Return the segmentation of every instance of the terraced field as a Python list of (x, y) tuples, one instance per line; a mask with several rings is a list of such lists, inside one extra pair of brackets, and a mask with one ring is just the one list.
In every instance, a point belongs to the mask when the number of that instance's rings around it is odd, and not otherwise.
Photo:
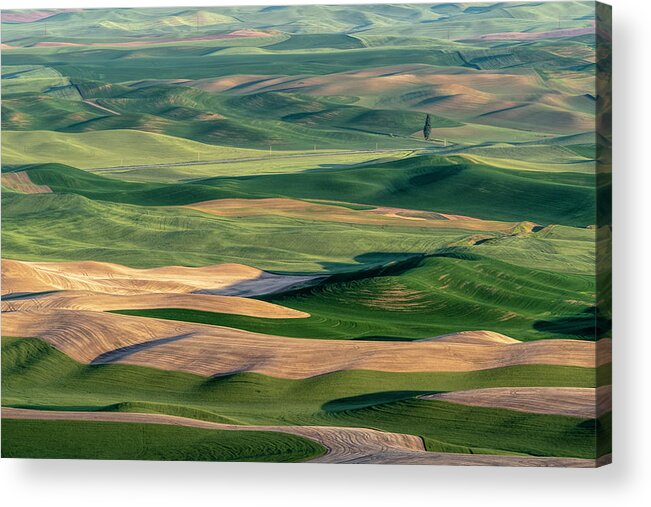
[(609, 68), (608, 13), (587, 2), (536, 4), (465, 4), (2, 11), (2, 327), (2, 452), (4, 457), (593, 467), (610, 461), (611, 329), (609, 270), (595, 266), (609, 256), (609, 133), (594, 131), (610, 100), (596, 86), (594, 74)]

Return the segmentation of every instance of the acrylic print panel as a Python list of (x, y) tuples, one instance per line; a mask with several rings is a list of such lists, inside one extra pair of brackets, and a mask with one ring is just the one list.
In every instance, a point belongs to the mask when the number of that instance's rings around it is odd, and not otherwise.
[(515, 3), (122, 9), (9, 10), (2, 13), (2, 325), (2, 453), (3, 457), (592, 467), (610, 462), (610, 108), (610, 7), (590, 2)]

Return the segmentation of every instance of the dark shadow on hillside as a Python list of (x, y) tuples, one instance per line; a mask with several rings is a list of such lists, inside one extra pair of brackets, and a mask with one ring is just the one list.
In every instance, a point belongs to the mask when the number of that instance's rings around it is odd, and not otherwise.
[[(293, 287), (286, 291), (273, 293), (274, 297), (290, 295), (306, 294), (327, 285), (354, 281), (368, 278), (386, 276), (397, 276), (420, 265), (426, 254), (413, 254), (382, 252), (373, 252), (359, 255), (353, 259), (358, 263), (352, 264), (344, 263), (322, 262), (322, 266), (329, 271), (334, 273), (305, 283), (299, 287)], [(265, 299), (266, 296), (262, 296), (257, 299)]]
[(0, 299), (3, 301), (12, 301), (21, 300), (36, 299), (42, 297), (59, 292), (58, 290), (48, 290), (50, 291), (32, 292), (22, 292), (10, 293), (3, 295)]
[[(426, 150), (421, 146), (406, 146), (404, 147), (388, 148), (393, 152), (406, 152), (414, 150), (418, 150), (416, 154), (407, 158), (395, 157), (389, 156), (390, 152), (378, 153), (377, 159), (375, 158), (359, 162), (347, 164), (325, 163), (320, 164), (316, 167), (311, 168), (301, 171), (302, 174), (324, 171), (322, 170), (339, 170), (363, 168), (371, 166), (400, 162), (404, 162), (404, 160), (412, 160), (417, 157), (437, 154), (443, 150), (439, 147), (433, 147)], [(361, 153), (365, 152), (372, 153), (372, 148), (360, 146), (356, 149)]]
[(577, 428), (590, 430), (595, 431), (600, 427), (604, 425), (597, 419), (589, 419), (591, 420), (586, 420), (581, 422), (577, 424)]
[(409, 267), (410, 268), (419, 264), (426, 255), (420, 253), (414, 254), (399, 252), (368, 252), (354, 257), (354, 263), (342, 263), (325, 261), (320, 263), (322, 267), (332, 273), (330, 280), (334, 277), (340, 276), (348, 278), (350, 276), (356, 277), (357, 274), (379, 272), (372, 276), (381, 276), (382, 272), (392, 273), (398, 270), (398, 275), (402, 272), (401, 268)]
[(465, 170), (468, 166), (459, 164), (460, 165), (449, 165), (445, 166), (441, 165), (433, 165), (428, 171), (421, 174), (415, 175), (409, 178), (408, 183), (411, 186), (418, 187), (436, 184)]
[(384, 391), (355, 396), (336, 399), (327, 402), (320, 407), (327, 412), (337, 412), (362, 409), (384, 404), (415, 398), (419, 396), (438, 393), (440, 391)]
[(193, 291), (193, 294), (203, 294), (227, 296), (250, 297), (265, 296), (269, 296), (313, 286), (321, 281), (326, 279), (326, 276), (280, 276), (266, 272), (262, 272), (257, 278), (249, 280), (240, 281), (227, 286), (215, 289), (202, 289)]
[[(421, 265), (426, 258), (440, 257), (471, 261), (480, 261), (482, 257), (472, 252), (470, 248), (453, 246), (439, 249), (428, 253), (411, 254), (388, 252), (371, 252), (359, 255), (354, 258), (356, 263), (321, 262), (321, 265), (332, 274), (321, 277), (290, 288), (284, 291), (279, 291), (271, 294), (256, 296), (256, 299), (266, 300), (272, 297), (276, 300), (280, 296), (307, 294), (326, 286), (337, 283), (343, 283), (370, 278), (388, 276), (398, 276)], [(293, 275), (306, 274), (308, 273), (298, 273), (278, 272), (274, 274)], [(386, 337), (387, 340), (404, 340), (399, 338)], [(377, 340), (384, 339), (383, 337), (372, 338)], [(371, 338), (361, 338), (370, 340)]]
[(482, 257), (473, 252), (470, 248), (461, 246), (452, 246), (439, 249), (427, 254), (426, 257), (437, 257), (450, 258), (462, 260), (474, 261), (478, 261), (482, 259)]
[(103, 353), (98, 356), (90, 362), (90, 365), (99, 365), (112, 363), (139, 351), (190, 337), (195, 334), (191, 332), (149, 341), (123, 347)]
[(2, 173), (18, 172), (26, 169), (33, 166), (33, 164), (12, 164), (14, 165), (7, 164), (3, 164), (1, 170)]
[(40, 404), (9, 404), (4, 406), (13, 408), (33, 410), (65, 411), (70, 411), (75, 412), (79, 411), (88, 412), (95, 412), (104, 411), (104, 407), (95, 405), (54, 405), (46, 404), (48, 405)]
[(477, 240), (474, 244), (474, 246), (478, 246), (489, 242), (501, 239), (502, 238), (491, 237), (493, 238), (484, 238)]
[(231, 372), (227, 373), (217, 373), (205, 379), (198, 387), (200, 389), (206, 389), (210, 390), (218, 388), (221, 388), (221, 384), (237, 379), (238, 375), (240, 375), (245, 372)]
[(582, 339), (593, 340), (609, 335), (612, 327), (612, 320), (599, 316), (596, 307), (589, 307), (582, 314), (574, 316), (562, 317), (551, 320), (541, 320), (534, 322), (533, 327), (538, 331), (555, 334), (574, 336)]
[(352, 341), (378, 341), (399, 342), (409, 342), (421, 340), (422, 338), (399, 337), (395, 336), (364, 336), (362, 337), (357, 337), (349, 339)]

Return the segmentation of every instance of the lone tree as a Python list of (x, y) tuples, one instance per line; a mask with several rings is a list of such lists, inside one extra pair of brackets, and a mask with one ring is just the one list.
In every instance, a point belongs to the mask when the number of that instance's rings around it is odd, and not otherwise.
[(423, 129), (423, 133), (425, 141), (430, 139), (431, 127), (431, 123), (430, 116), (428, 113), (426, 116), (425, 123)]

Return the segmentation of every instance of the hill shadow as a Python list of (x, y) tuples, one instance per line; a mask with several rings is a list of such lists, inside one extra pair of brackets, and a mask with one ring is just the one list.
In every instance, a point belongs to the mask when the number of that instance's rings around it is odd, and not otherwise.
[(588, 307), (580, 315), (561, 317), (549, 320), (538, 320), (533, 323), (533, 327), (538, 331), (556, 334), (579, 337), (588, 340), (595, 340), (609, 334), (612, 327), (612, 320), (599, 316), (597, 307)]
[(482, 260), (482, 256), (475, 254), (477, 253), (472, 252), (470, 248), (461, 246), (452, 246), (439, 249), (425, 255), (427, 257), (431, 257), (435, 258), (438, 257), (458, 259), (460, 260), (477, 261)]
[(354, 281), (368, 278), (386, 276), (397, 276), (420, 265), (426, 254), (412, 254), (385, 252), (372, 252), (359, 255), (354, 258), (357, 263), (320, 262), (320, 264), (333, 274), (326, 274), (319, 278), (306, 282), (300, 286), (283, 291), (257, 297), (257, 299), (265, 299), (271, 297), (304, 294), (327, 285)]
[[(446, 247), (427, 253), (407, 254), (403, 252), (369, 252), (354, 257), (355, 263), (321, 262), (321, 266), (331, 273), (286, 290), (256, 297), (256, 299), (266, 300), (272, 297), (275, 299), (280, 296), (306, 294), (323, 287), (331, 284), (349, 282), (369, 278), (389, 276), (398, 276), (421, 265), (426, 258), (444, 257), (470, 261), (480, 261), (482, 257), (473, 253), (466, 247)], [(362, 338), (361, 339), (377, 341), (381, 340), (394, 341), (401, 341), (405, 338), (399, 338), (377, 336)], [(271, 272), (275, 274), (290, 275), (316, 275), (316, 273), (292, 272)]]
[(371, 393), (349, 397), (341, 398), (329, 401), (321, 406), (323, 410), (329, 413), (368, 408), (374, 406), (413, 398), (424, 395), (437, 393), (440, 391), (423, 391), (406, 390), (402, 391), (384, 391)]
[(368, 252), (354, 257), (354, 263), (344, 263), (323, 261), (319, 264), (331, 273), (329, 280), (338, 277), (347, 278), (351, 277), (356, 278), (362, 275), (362, 277), (371, 276), (382, 276), (382, 274), (399, 274), (418, 265), (424, 258), (426, 254), (420, 253), (413, 254), (402, 252)]
[(91, 366), (107, 364), (115, 362), (137, 352), (150, 348), (180, 340), (191, 337), (195, 332), (190, 332), (181, 334), (130, 345), (119, 348), (100, 354), (90, 362)]
[(352, 341), (381, 341), (402, 342), (409, 342), (421, 340), (422, 338), (401, 337), (397, 336), (363, 336), (361, 337), (356, 337), (349, 339)]

